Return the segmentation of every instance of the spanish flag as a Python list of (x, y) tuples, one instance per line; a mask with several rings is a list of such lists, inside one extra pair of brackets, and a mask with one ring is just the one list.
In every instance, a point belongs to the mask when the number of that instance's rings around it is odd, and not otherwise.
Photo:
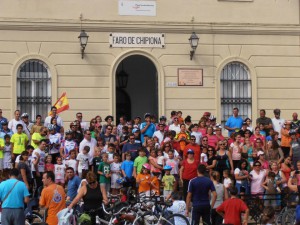
[[(53, 106), (55, 106), (57, 109), (57, 113), (60, 113), (64, 111), (69, 109), (69, 102), (67, 98), (65, 91), (62, 95)], [(51, 115), (51, 111), (50, 110), (49, 115)]]

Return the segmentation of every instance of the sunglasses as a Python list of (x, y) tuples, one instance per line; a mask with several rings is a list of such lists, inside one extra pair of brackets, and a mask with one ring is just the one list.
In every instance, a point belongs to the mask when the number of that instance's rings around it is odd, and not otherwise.
[(209, 140), (204, 140), (203, 138), (203, 141), (207, 141)]
[(96, 181), (94, 181), (87, 184), (92, 185), (96, 183)]
[(86, 135), (91, 135), (91, 133), (86, 133)]
[(213, 150), (208, 150), (208, 152), (213, 152)]
[(197, 139), (191, 139), (191, 141), (195, 141)]

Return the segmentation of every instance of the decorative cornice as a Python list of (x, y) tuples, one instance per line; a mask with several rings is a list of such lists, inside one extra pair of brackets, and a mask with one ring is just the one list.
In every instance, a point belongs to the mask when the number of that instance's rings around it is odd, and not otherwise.
[[(143, 32), (176, 33), (189, 33), (193, 30), (200, 34), (233, 34), (256, 35), (283, 35), (300, 36), (300, 25), (298, 24), (293, 25), (289, 24), (259, 24), (225, 23), (199, 23), (175, 22), (161, 21), (157, 22), (149, 21), (102, 21), (84, 20), (82, 25), (86, 31), (91, 32)], [(0, 30), (9, 30), (32, 31), (76, 31), (80, 30), (80, 22), (77, 20), (57, 20), (17, 19), (0, 19)]]

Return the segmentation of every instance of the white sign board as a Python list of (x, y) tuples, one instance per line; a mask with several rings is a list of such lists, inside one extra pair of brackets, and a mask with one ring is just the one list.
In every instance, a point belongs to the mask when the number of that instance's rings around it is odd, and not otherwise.
[(119, 0), (119, 15), (126, 16), (156, 16), (156, 1), (144, 1), (126, 0)]
[(165, 40), (164, 39), (165, 35), (160, 33), (111, 33), (109, 39), (110, 47), (132, 47), (153, 48), (164, 48), (165, 44)]

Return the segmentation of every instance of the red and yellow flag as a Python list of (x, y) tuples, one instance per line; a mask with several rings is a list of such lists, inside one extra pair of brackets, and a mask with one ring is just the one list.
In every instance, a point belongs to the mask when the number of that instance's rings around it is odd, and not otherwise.
[[(69, 102), (67, 98), (65, 91), (62, 95), (53, 106), (55, 106), (57, 109), (57, 113), (60, 113), (64, 111), (69, 109)], [(49, 115), (51, 115), (51, 111), (50, 110)]]

